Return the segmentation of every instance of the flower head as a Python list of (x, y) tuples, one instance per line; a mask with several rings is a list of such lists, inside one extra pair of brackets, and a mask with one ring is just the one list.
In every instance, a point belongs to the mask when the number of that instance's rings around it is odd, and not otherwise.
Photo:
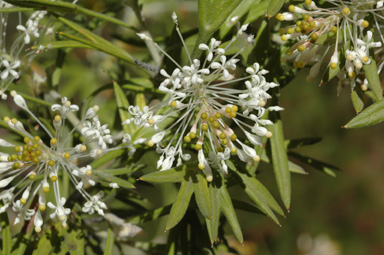
[[(163, 69), (159, 72), (165, 78), (158, 89), (167, 93), (167, 97), (162, 102), (150, 107), (145, 106), (142, 110), (138, 107), (131, 106), (129, 110), (133, 117), (122, 124), (133, 123), (144, 128), (152, 128), (157, 132), (147, 141), (148, 147), (156, 146), (156, 151), (162, 155), (156, 164), (160, 170), (165, 170), (192, 158), (182, 147), (190, 145), (198, 151), (198, 167), (206, 172), (207, 180), (212, 181), (211, 167), (218, 169), (223, 173), (227, 172), (226, 160), (232, 155), (237, 155), (244, 162), (258, 161), (260, 158), (253, 147), (262, 144), (260, 136), (271, 137), (271, 133), (264, 126), (273, 123), (263, 118), (266, 110), (281, 110), (282, 108), (266, 107), (267, 100), (271, 97), (267, 91), (279, 85), (272, 82), (267, 82), (263, 75), (269, 72), (261, 68), (256, 62), (252, 67), (246, 68), (246, 77), (236, 78), (233, 73), (239, 61), (238, 56), (243, 49), (233, 56), (226, 55), (227, 48), (246, 30), (247, 25), (241, 27), (239, 32), (225, 47), (221, 47), (221, 42), (212, 38), (209, 45), (200, 44), (198, 48), (207, 55), (203, 61), (191, 58), (187, 48), (186, 49), (190, 61), (188, 65), (183, 66), (171, 59), (177, 65), (176, 69), (169, 73)], [(151, 40), (147, 35), (138, 34), (143, 40)], [(246, 145), (243, 136), (247, 137), (252, 146)], [(164, 123), (178, 116), (169, 126)], [(173, 18), (177, 26), (177, 17), (174, 13)], [(155, 44), (168, 58), (168, 54)], [(178, 32), (184, 45), (185, 44), (177, 27)]]

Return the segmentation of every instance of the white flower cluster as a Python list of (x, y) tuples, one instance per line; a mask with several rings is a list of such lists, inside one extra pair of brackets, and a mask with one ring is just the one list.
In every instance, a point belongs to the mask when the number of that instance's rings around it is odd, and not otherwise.
[[(305, 0), (304, 8), (293, 5), (289, 6), (289, 12), (279, 13), (275, 17), (281, 21), (291, 21), (295, 20), (296, 24), (280, 29), (282, 34), (281, 38), (284, 42), (290, 39), (296, 39), (297, 41), (287, 52), (286, 60), (294, 61), (294, 67), (304, 68), (307, 65), (312, 65), (307, 80), (310, 81), (320, 73), (324, 69), (324, 65), (331, 69), (335, 69), (340, 66), (341, 70), (337, 76), (341, 79), (350, 79), (351, 88), (354, 89), (356, 76), (363, 72), (362, 69), (364, 64), (370, 64), (371, 60), (374, 56), (369, 53), (371, 49), (381, 50), (384, 40), (383, 32), (384, 20), (384, 12), (383, 1), (358, 0), (344, 1), (326, 0), (325, 2), (331, 7), (323, 8), (316, 5), (315, 1), (309, 0)], [(343, 63), (339, 64), (341, 59), (346, 59)], [(329, 43), (331, 38), (335, 43)], [(367, 20), (373, 21), (371, 25)], [(329, 42), (324, 43), (325, 39)]]
[[(210, 45), (200, 44), (199, 49), (207, 54), (203, 62), (191, 58), (187, 48), (185, 49), (190, 60), (189, 65), (182, 66), (172, 59), (177, 68), (170, 73), (162, 69), (160, 73), (165, 79), (160, 85), (159, 89), (168, 95), (162, 102), (150, 107), (139, 108), (131, 106), (129, 110), (133, 117), (122, 124), (132, 123), (145, 128), (153, 128), (156, 132), (148, 141), (148, 146), (156, 146), (157, 152), (162, 154), (156, 165), (161, 170), (165, 170), (192, 158), (183, 148), (186, 144), (194, 141), (192, 146), (198, 151), (198, 167), (205, 171), (207, 180), (212, 181), (211, 167), (216, 168), (227, 174), (227, 166), (225, 162), (232, 154), (238, 156), (240, 160), (251, 163), (260, 159), (253, 147), (262, 145), (261, 136), (271, 137), (272, 135), (264, 126), (274, 124), (267, 119), (263, 119), (266, 110), (275, 111), (283, 110), (279, 106), (266, 107), (267, 100), (271, 97), (266, 91), (279, 85), (272, 82), (267, 82), (263, 76), (269, 72), (261, 68), (257, 63), (247, 68), (245, 77), (237, 78), (232, 74), (239, 60), (236, 58), (242, 50), (232, 56), (227, 56), (226, 51), (237, 38), (245, 32), (247, 25), (240, 28), (238, 33), (225, 47), (221, 47), (221, 42), (211, 38)], [(162, 123), (178, 116), (175, 120), (164, 129)], [(143, 40), (152, 40), (146, 34), (138, 34)], [(170, 58), (168, 54), (155, 44), (157, 48)], [(174, 13), (173, 19), (177, 26), (177, 18)], [(249, 143), (243, 141), (244, 136)], [(183, 39), (177, 27), (181, 40)], [(253, 41), (250, 36), (248, 41)], [(235, 125), (235, 129), (230, 127)]]
[[(13, 129), (24, 136), (24, 145), (15, 145), (0, 138), (0, 147), (14, 147), (14, 153), (0, 153), (0, 189), (3, 189), (0, 194), (3, 205), (0, 209), (0, 214), (10, 208), (17, 213), (14, 225), (24, 220), (29, 220), (34, 216), (35, 231), (40, 233), (43, 222), (43, 214), (48, 206), (52, 211), (49, 218), (57, 218), (65, 228), (70, 209), (65, 207), (66, 198), (61, 195), (60, 179), (65, 171), (77, 191), (83, 196), (86, 201), (83, 207), (83, 212), (91, 214), (96, 212), (100, 215), (104, 215), (104, 211), (107, 207), (101, 200), (104, 193), (100, 192), (92, 197), (84, 188), (96, 185), (96, 178), (90, 165), (85, 165), (93, 158), (113, 149), (107, 149), (106, 143), (112, 143), (112, 138), (108, 129), (99, 122), (96, 114), (98, 110), (97, 106), (89, 108), (85, 115), (74, 129), (68, 133), (65, 129), (65, 122), (71, 114), (79, 110), (78, 106), (73, 104), (66, 98), (62, 98), (62, 104), (56, 104), (51, 107), (53, 111), (60, 113), (53, 118), (54, 133), (37, 118), (29, 109), (23, 97), (12, 91), (15, 104), (26, 111), (46, 132), (50, 139), (48, 143), (43, 141), (40, 137), (31, 135), (20, 121), (15, 118), (4, 117), (4, 121)], [(69, 142), (73, 132), (84, 126), (82, 132), (86, 143), (78, 144), (73, 147), (68, 148)], [(46, 194), (53, 190), (54, 201), (47, 201)], [(118, 184), (114, 184), (112, 188), (118, 188)], [(88, 120), (92, 119), (92, 123)], [(37, 200), (33, 199), (37, 196)]]

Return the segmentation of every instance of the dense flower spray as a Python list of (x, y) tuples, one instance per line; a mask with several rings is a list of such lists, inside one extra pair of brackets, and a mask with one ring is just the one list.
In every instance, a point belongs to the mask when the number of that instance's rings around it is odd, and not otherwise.
[[(0, 195), (3, 205), (0, 209), (0, 214), (10, 209), (18, 214), (13, 224), (26, 220), (33, 219), (36, 232), (41, 232), (43, 221), (43, 214), (47, 207), (51, 210), (50, 218), (57, 218), (65, 228), (67, 219), (71, 210), (65, 207), (66, 198), (61, 195), (60, 179), (65, 173), (78, 191), (86, 201), (82, 209), (86, 213), (92, 214), (96, 212), (100, 215), (104, 215), (104, 211), (107, 207), (101, 200), (104, 192), (101, 191), (95, 195), (90, 195), (85, 188), (96, 184), (97, 179), (93, 173), (93, 169), (88, 163), (93, 159), (114, 148), (108, 149), (108, 144), (112, 144), (113, 140), (107, 125), (101, 125), (97, 115), (98, 106), (94, 106), (88, 109), (77, 125), (70, 131), (66, 130), (65, 125), (69, 116), (79, 110), (79, 106), (72, 104), (66, 97), (62, 98), (61, 104), (55, 104), (51, 106), (52, 111), (57, 113), (52, 120), (53, 128), (45, 125), (30, 111), (23, 97), (13, 92), (11, 92), (16, 104), (30, 115), (46, 133), (49, 140), (43, 141), (41, 137), (32, 135), (17, 118), (3, 117), (5, 121), (11, 129), (23, 136), (24, 144), (13, 144), (0, 138), (0, 147), (13, 147), (14, 153), (0, 153)], [(79, 129), (83, 142), (74, 146), (70, 144), (72, 134)], [(49, 197), (54, 199), (48, 200), (47, 194), (54, 192)], [(118, 184), (111, 184), (110, 187), (117, 188)]]
[[(338, 76), (341, 80), (346, 78), (354, 89), (356, 78), (359, 74), (363, 74), (362, 65), (371, 64), (372, 52), (381, 50), (384, 40), (383, 32), (384, 20), (384, 12), (383, 1), (359, 0), (344, 1), (326, 0), (324, 4), (320, 8), (313, 0), (305, 0), (303, 7), (292, 5), (289, 6), (289, 12), (281, 13), (277, 13), (276, 18), (281, 21), (296, 21), (296, 24), (291, 25), (281, 29), (282, 34), (281, 38), (284, 42), (290, 39), (298, 40), (287, 52), (286, 60), (294, 61), (294, 66), (302, 68), (308, 65), (312, 65), (307, 80), (310, 81), (327, 67), (332, 70), (340, 68)], [(363, 83), (367, 85), (367, 80)], [(366, 86), (361, 89), (367, 89)]]
[[(271, 137), (272, 133), (267, 130), (264, 126), (273, 124), (270, 120), (263, 118), (267, 110), (272, 111), (283, 110), (278, 106), (266, 107), (267, 101), (271, 96), (266, 91), (279, 85), (272, 82), (267, 82), (264, 76), (269, 71), (261, 69), (257, 62), (251, 67), (246, 68), (246, 77), (235, 78), (231, 71), (235, 70), (238, 62), (237, 57), (243, 49), (233, 56), (226, 56), (226, 50), (241, 36), (245, 36), (246, 25), (242, 26), (235, 37), (223, 47), (220, 41), (212, 38), (209, 45), (200, 44), (198, 49), (206, 53), (205, 60), (192, 59), (179, 30), (176, 13), (172, 15), (173, 20), (189, 59), (189, 65), (182, 66), (173, 59), (155, 43), (156, 47), (178, 67), (168, 74), (163, 68), (160, 73), (165, 79), (160, 85), (159, 89), (168, 94), (162, 102), (151, 107), (145, 106), (142, 110), (137, 106), (130, 106), (129, 111), (133, 117), (127, 120), (123, 124), (133, 123), (144, 128), (152, 128), (157, 132), (146, 143), (151, 147), (156, 145), (157, 152), (161, 154), (156, 166), (161, 170), (166, 170), (175, 165), (180, 165), (191, 157), (183, 148), (189, 144), (198, 151), (198, 167), (204, 171), (208, 181), (212, 181), (212, 168), (219, 169), (222, 173), (227, 173), (226, 160), (235, 154), (242, 161), (251, 163), (261, 159), (253, 147), (262, 145), (261, 136)], [(153, 41), (146, 34), (137, 34), (141, 39)], [(247, 42), (251, 42), (253, 37), (249, 36)], [(164, 124), (170, 120), (174, 120), (168, 125)], [(236, 130), (230, 127), (236, 125)]]

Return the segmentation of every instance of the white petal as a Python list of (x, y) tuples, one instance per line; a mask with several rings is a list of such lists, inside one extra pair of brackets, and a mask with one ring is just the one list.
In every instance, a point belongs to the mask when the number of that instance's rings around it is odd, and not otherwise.
[(0, 180), (0, 188), (3, 188), (7, 186), (16, 176), (16, 175), (12, 176), (11, 176), (5, 179)]
[(27, 104), (26, 103), (23, 97), (19, 95), (17, 95), (14, 97), (14, 101), (16, 104), (17, 105), (21, 108), (27, 110), (28, 110)]
[(15, 147), (15, 145), (8, 142), (0, 138), (0, 146), (5, 147)]

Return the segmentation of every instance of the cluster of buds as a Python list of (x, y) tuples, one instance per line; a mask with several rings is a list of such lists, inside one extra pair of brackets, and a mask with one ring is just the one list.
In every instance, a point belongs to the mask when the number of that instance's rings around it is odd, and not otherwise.
[[(0, 147), (13, 147), (13, 153), (0, 153), (0, 189), (3, 189), (0, 194), (3, 205), (0, 209), (0, 213), (5, 212), (8, 208), (13, 210), (17, 215), (14, 225), (24, 220), (33, 220), (36, 232), (41, 232), (43, 221), (43, 215), (48, 206), (52, 211), (49, 218), (56, 218), (61, 222), (63, 227), (67, 226), (67, 218), (71, 210), (65, 207), (66, 199), (62, 194), (59, 179), (66, 174), (76, 189), (86, 201), (83, 207), (83, 212), (91, 214), (96, 212), (100, 215), (104, 215), (104, 211), (107, 207), (101, 200), (103, 195), (102, 191), (92, 196), (86, 191), (87, 187), (95, 185), (97, 180), (90, 165), (86, 165), (93, 159), (112, 149), (108, 149), (106, 145), (112, 143), (110, 132), (106, 125), (100, 125), (97, 115), (98, 107), (94, 106), (88, 109), (84, 116), (75, 127), (68, 133), (65, 127), (66, 120), (75, 112), (79, 110), (78, 106), (73, 104), (66, 98), (62, 98), (62, 104), (51, 105), (52, 111), (59, 112), (52, 119), (53, 127), (46, 126), (30, 111), (23, 97), (12, 91), (14, 102), (31, 116), (46, 133), (43, 138), (31, 134), (18, 119), (6, 117), (2, 118), (8, 126), (23, 137), (23, 144), (13, 144), (0, 138)], [(85, 142), (71, 147), (71, 138), (76, 129), (80, 130)], [(118, 184), (114, 184), (109, 187), (117, 188)], [(46, 196), (52, 191), (52, 195)]]
[[(296, 21), (296, 23), (280, 29), (281, 37), (282, 42), (292, 39), (297, 40), (287, 51), (284, 59), (293, 61), (295, 68), (302, 68), (308, 65), (312, 66), (306, 81), (310, 81), (315, 77), (323, 70), (327, 68), (334, 69), (340, 68), (339, 78), (353, 80), (352, 87), (354, 86), (354, 82), (357, 75), (362, 72), (363, 65), (371, 63), (370, 49), (380, 49), (384, 40), (382, 29), (384, 18), (384, 12), (383, 1), (353, 0), (355, 1), (333, 1), (329, 0), (325, 1), (324, 8), (317, 6), (315, 2), (311, 0), (305, 0), (303, 8), (293, 5), (289, 5), (289, 12), (281, 13), (276, 14), (276, 18), (281, 21)], [(382, 41), (375, 42), (377, 38)], [(342, 59), (344, 62), (340, 63)]]
[[(133, 123), (144, 128), (153, 128), (156, 133), (147, 141), (149, 147), (156, 145), (157, 152), (162, 154), (156, 165), (161, 170), (165, 170), (190, 159), (191, 155), (184, 151), (184, 147), (193, 148), (198, 151), (198, 168), (205, 171), (207, 181), (212, 181), (212, 168), (219, 169), (222, 173), (227, 174), (226, 160), (235, 155), (242, 161), (249, 163), (260, 160), (254, 147), (262, 145), (262, 137), (271, 137), (272, 133), (264, 127), (273, 123), (263, 117), (266, 111), (283, 110), (277, 106), (266, 107), (267, 101), (271, 96), (266, 91), (279, 85), (272, 82), (267, 82), (263, 76), (269, 72), (261, 68), (257, 63), (246, 69), (247, 76), (235, 78), (231, 71), (235, 70), (238, 61), (237, 57), (243, 49), (231, 57), (226, 56), (226, 50), (239, 36), (243, 35), (248, 25), (243, 25), (235, 36), (225, 47), (221, 47), (221, 42), (212, 38), (209, 45), (200, 44), (199, 49), (207, 54), (203, 62), (197, 59), (192, 59), (186, 47), (185, 49), (190, 61), (190, 65), (182, 66), (173, 59), (154, 42), (155, 46), (174, 62), (177, 67), (171, 74), (162, 69), (160, 73), (165, 79), (158, 88), (168, 94), (162, 102), (150, 107), (141, 108), (132, 106), (128, 109), (133, 117), (122, 124)], [(178, 27), (177, 18), (173, 13), (173, 19), (182, 42), (185, 45)], [(138, 34), (142, 39), (153, 41), (147, 35)], [(253, 37), (249, 36), (247, 42), (251, 42)], [(239, 86), (230, 87), (235, 84)]]

